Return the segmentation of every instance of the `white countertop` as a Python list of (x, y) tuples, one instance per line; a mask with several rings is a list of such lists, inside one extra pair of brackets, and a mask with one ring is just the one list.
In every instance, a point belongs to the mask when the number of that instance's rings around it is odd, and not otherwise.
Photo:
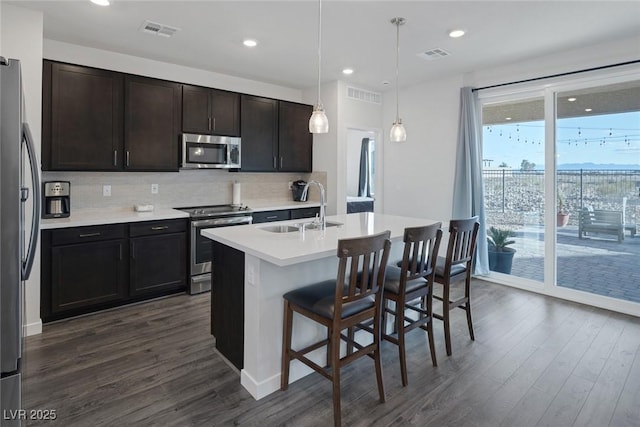
[(96, 209), (78, 210), (72, 211), (70, 216), (66, 218), (42, 219), (40, 229), (50, 229), (74, 227), (121, 223), (174, 219), (181, 218), (189, 218), (188, 214), (178, 210), (167, 208), (157, 208), (150, 212), (136, 212), (131, 208), (123, 209)]
[(338, 227), (329, 227), (325, 230), (307, 230), (303, 233), (299, 231), (284, 233), (276, 233), (263, 230), (264, 226), (283, 225), (312, 221), (311, 219), (286, 221), (219, 228), (214, 228), (202, 230), (202, 235), (216, 241), (279, 266), (286, 266), (336, 255), (338, 240), (375, 234), (387, 230), (391, 230), (391, 240), (397, 240), (403, 237), (405, 227), (421, 226), (433, 224), (435, 220), (368, 213), (355, 213), (353, 214), (328, 216), (327, 221), (339, 222), (344, 224)]
[[(188, 218), (188, 214), (178, 210), (170, 208), (156, 208), (151, 212), (136, 212), (130, 207), (126, 208), (102, 209), (91, 209), (73, 210), (68, 218), (42, 219), (40, 229), (51, 229), (109, 224), (184, 218)], [(246, 203), (252, 211), (257, 212), (273, 210), (296, 209), (302, 208), (319, 207), (320, 202), (305, 202), (262, 200), (253, 200)]]

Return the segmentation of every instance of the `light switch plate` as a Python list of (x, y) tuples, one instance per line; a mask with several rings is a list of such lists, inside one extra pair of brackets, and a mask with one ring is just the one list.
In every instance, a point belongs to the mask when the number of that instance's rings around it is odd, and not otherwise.
[(158, 184), (151, 184), (151, 194), (158, 194), (159, 190), (159, 188)]
[(103, 196), (106, 197), (110, 197), (111, 195), (111, 185), (103, 185)]

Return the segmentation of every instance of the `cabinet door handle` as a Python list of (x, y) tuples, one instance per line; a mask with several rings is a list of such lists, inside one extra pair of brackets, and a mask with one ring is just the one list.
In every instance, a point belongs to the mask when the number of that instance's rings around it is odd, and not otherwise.
[(216, 128), (216, 119), (214, 116), (213, 121), (213, 129), (215, 132)]
[(273, 169), (276, 169), (277, 168), (276, 161), (276, 156), (273, 156)]
[(130, 152), (128, 151), (126, 151), (126, 166), (129, 166), (130, 160)]
[(150, 228), (155, 231), (160, 230), (164, 230), (169, 228), (169, 226), (155, 226)]
[(96, 233), (92, 233), (80, 234), (79, 237), (81, 238), (94, 237), (99, 236), (102, 234), (99, 232), (94, 232)]
[(274, 216), (267, 216), (266, 219), (276, 219), (279, 217), (276, 215), (272, 215)]
[(117, 150), (114, 150), (113, 157), (113, 165), (116, 166), (117, 166)]
[(212, 121), (211, 117), (208, 117), (208, 130), (212, 130)]
[[(119, 260), (122, 260), (123, 258), (122, 245), (120, 245), (119, 248)], [(134, 249), (133, 247), (132, 249)]]
[(284, 168), (283, 167), (283, 158), (284, 157), (280, 156), (280, 169)]

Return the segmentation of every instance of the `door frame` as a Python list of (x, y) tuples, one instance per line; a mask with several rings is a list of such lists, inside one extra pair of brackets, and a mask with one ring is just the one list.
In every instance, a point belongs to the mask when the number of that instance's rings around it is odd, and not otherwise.
[(347, 193), (346, 189), (348, 170), (349, 166), (347, 161), (347, 155), (349, 135), (352, 131), (371, 133), (374, 135), (375, 146), (374, 169), (376, 172), (374, 176), (374, 187), (375, 191), (374, 200), (374, 212), (379, 213), (383, 213), (383, 189), (384, 181), (382, 172), (384, 155), (383, 157), (382, 129), (378, 128), (368, 127), (353, 125), (346, 125), (345, 142), (342, 148), (342, 158), (345, 159), (344, 164), (344, 168), (338, 183), (338, 190), (337, 199), (338, 203), (337, 210), (338, 214), (346, 214), (346, 199)]
[(554, 79), (550, 81), (543, 80), (524, 84), (497, 88), (480, 92), (478, 98), (479, 123), (482, 123), (481, 111), (484, 104), (503, 102), (538, 96), (544, 96), (545, 144), (545, 215), (544, 231), (545, 235), (544, 283), (529, 279), (492, 272), (484, 280), (567, 300), (640, 317), (640, 303), (599, 295), (556, 285), (557, 262), (556, 257), (556, 214), (555, 210), (556, 196), (555, 174), (556, 170), (556, 121), (556, 97), (559, 92), (591, 88), (640, 79), (640, 71), (637, 67), (620, 70), (602, 70), (582, 76), (571, 76)]

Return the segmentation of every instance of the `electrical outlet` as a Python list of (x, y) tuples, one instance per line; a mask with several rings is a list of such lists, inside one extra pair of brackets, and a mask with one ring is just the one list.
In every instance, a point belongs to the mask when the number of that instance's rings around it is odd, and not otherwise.
[(249, 265), (247, 271), (247, 283), (250, 285), (255, 285), (255, 269), (253, 265)]
[(103, 197), (110, 197), (111, 195), (111, 185), (103, 185)]
[(291, 181), (289, 181), (288, 184), (288, 189), (291, 190), (292, 190), (293, 186), (293, 182)]
[(159, 188), (158, 184), (151, 184), (151, 194), (158, 194), (159, 190)]

